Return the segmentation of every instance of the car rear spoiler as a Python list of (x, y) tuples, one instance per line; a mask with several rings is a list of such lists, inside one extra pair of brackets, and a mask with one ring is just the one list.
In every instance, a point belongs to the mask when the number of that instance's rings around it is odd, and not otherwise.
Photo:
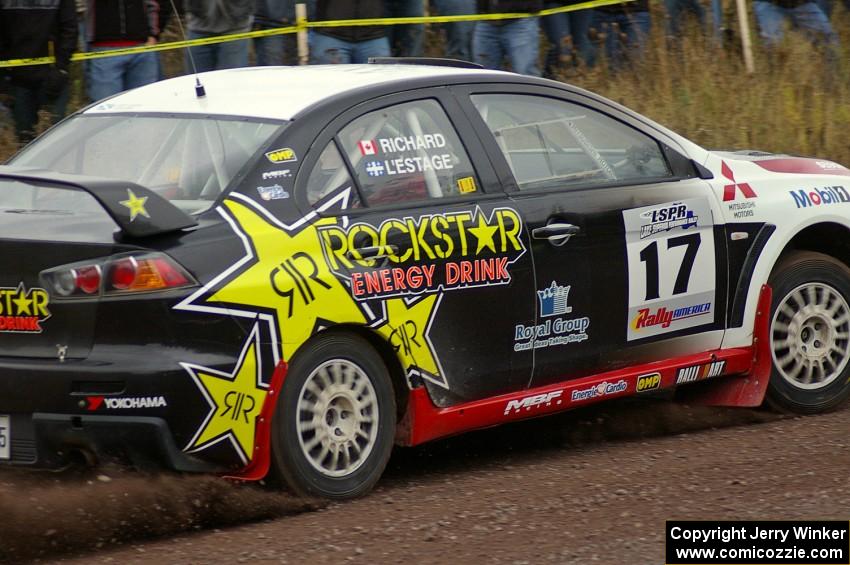
[(138, 238), (162, 234), (197, 226), (197, 222), (166, 199), (143, 186), (130, 182), (118, 180), (74, 175), (43, 170), (24, 169), (8, 166), (0, 166), (0, 181), (5, 179), (33, 183), (54, 185), (58, 188), (78, 189), (92, 195), (95, 199), (118, 225), (122, 235)]

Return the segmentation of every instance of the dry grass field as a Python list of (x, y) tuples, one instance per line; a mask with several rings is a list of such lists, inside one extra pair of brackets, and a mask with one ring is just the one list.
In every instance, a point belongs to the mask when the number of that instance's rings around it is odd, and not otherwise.
[[(836, 62), (827, 63), (823, 52), (797, 33), (789, 33), (781, 47), (770, 53), (760, 47), (752, 15), (750, 19), (754, 37), (756, 72), (748, 76), (743, 65), (734, 14), (727, 9), (726, 20), (733, 28), (722, 47), (693, 27), (683, 40), (670, 41), (664, 35), (663, 14), (654, 2), (653, 33), (643, 58), (630, 69), (613, 74), (604, 63), (591, 70), (572, 70), (561, 79), (604, 95), (648, 116), (708, 148), (723, 149), (752, 149), (822, 157), (850, 164), (850, 138), (846, 132), (850, 121), (850, 17), (837, 6), (833, 21), (842, 42)], [(12, 155), (16, 149), (9, 122), (0, 121), (0, 162)], [(183, 54), (178, 51), (167, 51), (162, 54), (166, 76), (181, 73)], [(74, 79), (71, 110), (85, 104), (81, 66), (73, 71)], [(429, 32), (428, 53), (438, 57), (440, 41), (434, 28)]]

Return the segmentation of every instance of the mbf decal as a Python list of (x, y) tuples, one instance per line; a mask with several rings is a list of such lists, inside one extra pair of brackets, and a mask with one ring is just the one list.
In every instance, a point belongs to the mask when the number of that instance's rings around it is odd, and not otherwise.
[(629, 306), (626, 322), (626, 339), (632, 341), (707, 324), (714, 322), (716, 272), (712, 215), (710, 206), (706, 198), (697, 198), (623, 211), (628, 263), (629, 285)]

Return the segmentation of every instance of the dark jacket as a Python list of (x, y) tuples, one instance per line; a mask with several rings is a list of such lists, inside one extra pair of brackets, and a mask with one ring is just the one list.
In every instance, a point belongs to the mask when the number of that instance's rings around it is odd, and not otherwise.
[[(71, 56), (75, 50), (77, 42), (77, 20), (74, 0), (0, 0), (0, 60), (50, 56), (49, 43), (53, 42), (53, 53), (56, 59), (55, 69), (67, 70)], [(13, 83), (31, 86), (43, 80), (51, 70), (50, 64), (10, 68), (8, 74)]]
[[(318, 0), (316, 7), (316, 21), (384, 18), (384, 2), (380, 0)], [(385, 36), (387, 29), (383, 26), (357, 26), (355, 27), (338, 27), (316, 28), (316, 32), (325, 35), (351, 42), (357, 42), (369, 40)]]
[(254, 16), (254, 29), (268, 29), (294, 23), (295, 19), (295, 0), (256, 0)]
[(248, 30), (251, 25), (255, 8), (255, 0), (187, 0), (187, 28), (191, 31), (209, 35), (229, 34)]
[[(530, 13), (540, 11), (543, 7), (543, 0), (537, 0), (525, 1), (521, 0), (477, 0), (477, 12), (485, 14), (502, 13)], [(500, 21), (495, 19), (494, 23)]]
[(86, 24), (87, 38), (88, 43), (98, 45), (123, 45), (143, 43), (147, 41), (149, 37), (158, 37), (160, 32), (159, 19), (159, 2), (155, 0), (87, 0)]
[(636, 0), (636, 1), (617, 4), (612, 4), (596, 8), (594, 9), (600, 12), (611, 14), (626, 14), (638, 12), (645, 12), (649, 11), (649, 7), (648, 0)]

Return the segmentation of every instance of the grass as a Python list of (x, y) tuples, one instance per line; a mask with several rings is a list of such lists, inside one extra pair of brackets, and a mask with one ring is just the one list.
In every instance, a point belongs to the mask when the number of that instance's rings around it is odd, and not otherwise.
[[(571, 71), (564, 80), (608, 97), (648, 116), (708, 148), (725, 149), (753, 149), (821, 157), (850, 165), (850, 139), (846, 131), (850, 121), (850, 15), (837, 9), (832, 21), (842, 41), (836, 61), (827, 63), (823, 52), (797, 33), (789, 32), (783, 45), (771, 52), (760, 48), (756, 28), (750, 17), (755, 47), (756, 72), (750, 75), (745, 70), (736, 33), (721, 47), (692, 27), (684, 40), (668, 41), (663, 32), (663, 13), (653, 13), (653, 32), (642, 59), (630, 69), (613, 74), (604, 63), (591, 70)], [(12, 155), (16, 149), (10, 125), (0, 125), (0, 162)], [(164, 65), (168, 76), (179, 72), (182, 52), (164, 52)], [(71, 109), (84, 105), (81, 71), (76, 69)], [(440, 45), (431, 29), (429, 46)], [(727, 14), (726, 21), (734, 21), (734, 14)]]

